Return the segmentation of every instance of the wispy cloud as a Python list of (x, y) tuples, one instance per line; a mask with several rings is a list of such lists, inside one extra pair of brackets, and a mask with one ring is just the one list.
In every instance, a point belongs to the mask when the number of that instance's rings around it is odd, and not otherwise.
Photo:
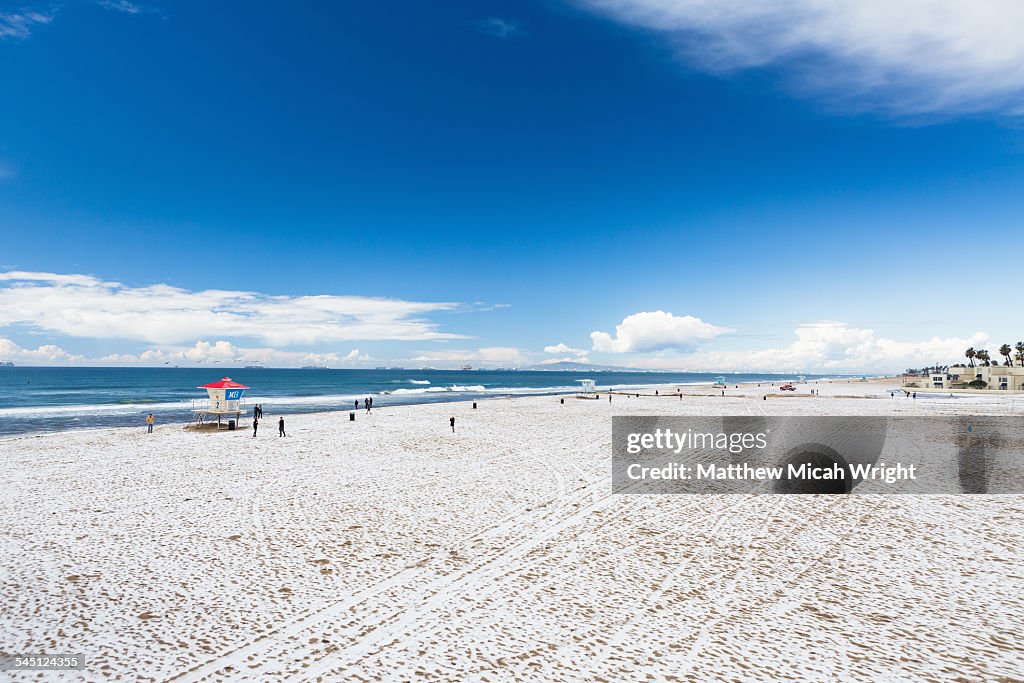
[(478, 31), (486, 35), (502, 39), (510, 38), (524, 35), (524, 31), (520, 23), (516, 21), (493, 16), (476, 22), (475, 26)]
[(424, 318), (425, 314), (457, 310), (460, 304), (443, 302), (420, 302), (382, 298), (321, 294), (286, 296), (235, 290), (193, 291), (164, 284), (133, 287), (80, 274), (60, 274), (13, 271), (0, 274), (0, 327), (17, 325), (70, 337), (132, 340), (164, 345), (186, 343), (209, 337), (224, 339), (245, 338), (261, 340), (270, 345), (316, 344), (360, 340), (442, 340), (464, 338), (461, 334), (442, 332), (436, 323)]
[(476, 349), (465, 349), (433, 350), (422, 353), (412, 359), (413, 361), (422, 362), (440, 361), (445, 362), (468, 362), (472, 361), (496, 364), (520, 364), (528, 362), (528, 355), (516, 347), (484, 347)]
[(27, 38), (37, 26), (49, 24), (54, 18), (53, 12), (44, 12), (25, 9), (11, 12), (0, 11), (0, 40), (9, 38), (20, 39)]
[(98, 0), (97, 4), (106, 9), (132, 15), (151, 13), (159, 14), (161, 11), (154, 7), (133, 2), (129, 0)]
[(971, 113), (1024, 114), (1024, 13), (1024, 4), (1014, 0), (782, 0), (754, 2), (747, 0), (579, 0), (582, 4), (628, 24), (656, 31), (667, 37), (683, 61), (696, 68), (716, 73), (762, 67), (781, 67), (791, 87), (807, 95), (826, 98), (832, 104), (859, 110), (876, 110), (899, 116)]

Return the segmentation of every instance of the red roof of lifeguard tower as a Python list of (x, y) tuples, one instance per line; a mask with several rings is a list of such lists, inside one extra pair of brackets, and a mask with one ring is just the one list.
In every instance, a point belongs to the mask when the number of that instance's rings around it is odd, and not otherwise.
[(233, 388), (245, 389), (250, 388), (245, 385), (232, 381), (229, 377), (224, 377), (219, 381), (197, 387), (199, 388), (210, 389)]

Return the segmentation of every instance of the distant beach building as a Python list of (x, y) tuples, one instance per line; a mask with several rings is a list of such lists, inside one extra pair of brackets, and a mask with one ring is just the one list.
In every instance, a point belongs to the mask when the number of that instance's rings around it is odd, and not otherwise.
[(971, 367), (963, 365), (952, 365), (944, 372), (936, 372), (921, 376), (905, 375), (903, 379), (903, 386), (908, 389), (939, 389), (947, 391), (968, 390), (987, 390), (1024, 392), (1024, 367), (1012, 367), (995, 365)]
[(198, 387), (207, 391), (208, 397), (205, 403), (193, 404), (194, 422), (200, 425), (208, 423), (216, 416), (217, 428), (221, 428), (223, 419), (233, 417), (233, 420), (229, 419), (227, 425), (229, 429), (237, 425), (242, 414), (246, 409), (242, 399), (245, 390), (250, 387), (233, 381), (228, 377), (223, 377), (221, 380)]

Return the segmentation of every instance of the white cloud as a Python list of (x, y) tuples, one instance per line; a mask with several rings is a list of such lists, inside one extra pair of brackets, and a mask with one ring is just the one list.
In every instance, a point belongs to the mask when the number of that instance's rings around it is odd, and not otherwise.
[(722, 73), (739, 69), (776, 65), (787, 66), (796, 88), (859, 108), (875, 108), (901, 114), (991, 111), (1019, 115), (1024, 112), (1024, 4), (1016, 0), (604, 0), (578, 0), (586, 6), (630, 24), (665, 33), (686, 63), (711, 72)]
[(474, 350), (466, 349), (430, 350), (417, 356), (412, 360), (421, 362), (425, 361), (462, 362), (481, 362), (499, 364), (521, 364), (527, 362), (527, 357), (520, 349), (513, 347), (483, 347)]
[(690, 371), (813, 372), (897, 372), (909, 367), (929, 366), (936, 363), (944, 365), (963, 360), (963, 352), (968, 346), (983, 347), (990, 337), (981, 331), (967, 338), (932, 338), (915, 342), (898, 341), (877, 336), (873, 330), (851, 327), (841, 322), (822, 321), (801, 325), (794, 330), (796, 341), (785, 347), (749, 351), (705, 351), (685, 356), (668, 356), (633, 362), (635, 366), (653, 369), (677, 369)]
[(504, 39), (518, 36), (523, 34), (523, 30), (521, 26), (518, 22), (512, 20), (495, 17), (489, 17), (476, 23), (477, 30), (487, 35), (498, 38)]
[(296, 351), (285, 351), (266, 347), (260, 348), (239, 347), (228, 341), (220, 340), (213, 342), (202, 340), (191, 346), (153, 348), (137, 354), (118, 353), (95, 357), (72, 354), (55, 345), (44, 345), (34, 349), (23, 348), (11, 340), (0, 337), (0, 361), (12, 361), (18, 364), (31, 365), (145, 366), (176, 366), (237, 367), (249, 364), (259, 364), (269, 367), (300, 367), (306, 365), (338, 367), (352, 367), (373, 360), (370, 356), (356, 349), (345, 355), (333, 352), (319, 353)]
[(671, 313), (658, 310), (653, 312), (639, 312), (625, 318), (616, 328), (615, 338), (606, 332), (596, 331), (591, 333), (594, 351), (600, 352), (623, 353), (656, 351), (665, 349), (690, 350), (697, 346), (731, 330), (727, 328), (713, 325), (693, 316), (675, 316)]
[(49, 24), (53, 20), (53, 15), (35, 11), (25, 10), (11, 12), (0, 12), (0, 40), (8, 38), (27, 38), (36, 26)]
[(98, 4), (106, 9), (129, 14), (138, 14), (144, 11), (143, 7), (128, 0), (98, 0)]
[(361, 354), (359, 349), (352, 349), (344, 358), (345, 361), (367, 361), (372, 359), (368, 354)]
[(42, 345), (34, 349), (23, 348), (6, 338), (0, 338), (0, 361), (9, 361), (21, 364), (36, 365), (68, 364), (83, 361), (84, 357), (73, 355), (56, 345)]
[(566, 353), (579, 355), (583, 355), (587, 353), (585, 350), (573, 348), (563, 343), (558, 343), (560, 344), (545, 346), (544, 348), (544, 352), (552, 354), (564, 354)]
[(358, 340), (438, 340), (464, 338), (464, 335), (440, 332), (436, 323), (421, 317), (428, 313), (455, 310), (458, 304), (337, 295), (277, 296), (248, 291), (216, 290), (192, 291), (163, 284), (131, 287), (86, 275), (19, 272), (0, 273), (0, 326), (20, 325), (73, 337), (135, 340), (161, 345), (188, 343), (204, 338), (252, 338), (274, 345), (311, 344)]

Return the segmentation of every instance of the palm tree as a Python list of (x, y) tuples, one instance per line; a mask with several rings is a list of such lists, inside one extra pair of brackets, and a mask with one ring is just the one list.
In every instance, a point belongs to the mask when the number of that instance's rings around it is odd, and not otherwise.
[(1000, 355), (1005, 358), (1005, 365), (1008, 367), (1012, 365), (1011, 354), (1013, 350), (1009, 344), (1002, 344), (999, 350)]
[(970, 368), (975, 366), (974, 360), (977, 355), (975, 350), (972, 346), (965, 351), (965, 357), (968, 358)]
[(1015, 344), (1016, 354), (1016, 359), (1021, 362), (1022, 367), (1024, 367), (1024, 341), (1019, 341)]
[(975, 351), (975, 356), (978, 360), (982, 362), (982, 365), (986, 367), (990, 366), (990, 356), (988, 351), (983, 349)]

